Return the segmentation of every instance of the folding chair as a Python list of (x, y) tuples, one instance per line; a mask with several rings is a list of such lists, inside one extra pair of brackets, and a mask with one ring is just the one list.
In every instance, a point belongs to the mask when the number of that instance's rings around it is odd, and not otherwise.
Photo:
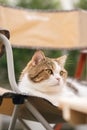
[[(18, 90), (15, 78), (14, 72), (14, 68), (13, 59), (12, 50), (8, 39), (2, 34), (2, 29), (0, 32), (0, 44), (4, 44), (5, 45), (7, 60), (8, 69), (8, 73), (9, 81), (13, 91), (6, 90), (1, 88), (0, 91), (0, 102), (2, 105), (3, 99), (8, 98), (8, 99), (10, 102), (12, 106), (12, 102), (16, 105), (13, 105), (10, 111), (10, 115), (12, 110), (13, 110), (12, 118), (9, 126), (8, 130), (12, 130), (16, 127), (15, 126), (17, 119), (28, 129), (30, 129), (29, 128), (26, 123), (23, 119), (35, 120), (34, 117), (40, 122), (41, 122), (44, 127), (48, 130), (52, 130), (53, 128), (48, 124), (51, 123), (65, 122), (66, 121), (62, 118), (62, 114), (60, 109), (59, 111), (58, 108), (54, 106), (48, 101), (42, 98), (30, 96), (22, 93)], [(69, 103), (71, 107), (72, 104), (73, 107), (73, 100), (71, 104), (68, 101), (67, 103), (67, 98), (65, 99), (61, 99), (61, 103), (63, 112), (63, 116), (66, 120), (70, 121), (68, 119), (70, 115), (69, 110)], [(81, 123), (85, 121), (86, 123), (86, 115), (78, 112), (74, 112), (72, 111), (73, 114), (72, 119), (75, 120), (76, 116), (74, 115), (80, 115), (80, 119), (84, 118), (84, 120), (78, 120), (77, 118), (77, 123), (81, 122)], [(83, 112), (87, 113), (87, 110), (84, 109)], [(76, 104), (79, 102), (76, 102), (74, 106), (77, 107)], [(5, 110), (7, 111), (8, 114), (9, 112), (9, 110)], [(11, 102), (9, 99), (13, 100)], [(85, 105), (86, 107), (86, 102)], [(6, 105), (5, 103), (5, 105), (4, 108)], [(10, 104), (9, 105), (11, 108)], [(1, 52), (3, 52), (2, 50)], [(13, 109), (14, 107), (14, 111)], [(3, 110), (3, 107), (2, 108)], [(6, 115), (6, 112), (5, 113)]]
[[(8, 69), (8, 76), (10, 84), (12, 88), (12, 91), (2, 90), (1, 98), (0, 98), (2, 105), (1, 104), (2, 109), (1, 111), (5, 110), (3, 108), (6, 104), (7, 103), (3, 100), (8, 100), (9, 102), (9, 107), (13, 104), (14, 104), (10, 110), (8, 109), (2, 113), (7, 114), (7, 112), (10, 116), (12, 114), (12, 119), (9, 126), (8, 130), (13, 130), (15, 126), (17, 118), (18, 118), (27, 129), (29, 129), (26, 123), (23, 119), (34, 119), (33, 116), (40, 122), (44, 125), (47, 130), (52, 130), (51, 126), (48, 124), (51, 122), (64, 122), (65, 120), (69, 122), (73, 122), (77, 124), (80, 123), (86, 123), (87, 119), (87, 106), (86, 99), (80, 99), (80, 98), (73, 101), (72, 99), (62, 99), (60, 101), (61, 106), (61, 110), (54, 106), (48, 101), (42, 98), (34, 97), (30, 96), (20, 92), (18, 89), (15, 78), (14, 67), (12, 51), (11, 46), (8, 39), (6, 38), (9, 38), (9, 31), (5, 30), (2, 29), (0, 35), (0, 44), (4, 44), (6, 52)], [(86, 41), (86, 31), (83, 30), (78, 33), (78, 27), (79, 27), (77, 23), (78, 23), (79, 15), (77, 15), (81, 13), (80, 17), (82, 18), (84, 17), (84, 13), (81, 11), (82, 12), (76, 11), (72, 11), (69, 16), (66, 11), (67, 17), (67, 18), (63, 24), (62, 22), (61, 27), (63, 27), (66, 25), (66, 21), (68, 21), (67, 27), (71, 28), (71, 30), (69, 29), (67, 30), (72, 32), (76, 31), (73, 33), (73, 38), (72, 35), (72, 33), (69, 32), (67, 33), (69, 34), (70, 33), (70, 37), (69, 40), (67, 35), (66, 37), (66, 31), (64, 31), (65, 32), (60, 34), (62, 34), (61, 39), (59, 36), (59, 43), (63, 43), (64, 42), (65, 46), (62, 44), (57, 44), (58, 42), (57, 35), (51, 39), (49, 38), (48, 41), (49, 44), (44, 44), (43, 40), (47, 41), (47, 37), (45, 34), (44, 37), (40, 37), (40, 41), (38, 37), (39, 44), (41, 41), (42, 46), (45, 47), (50, 48), (59, 48), (59, 47), (64, 49), (65, 47), (69, 49), (72, 48), (79, 49), (83, 48), (83, 49), (87, 47)], [(58, 18), (56, 14), (54, 14), (52, 18), (49, 12), (49, 14), (46, 15), (45, 19), (43, 19), (40, 13), (39, 19), (40, 20), (35, 22), (38, 23), (41, 21), (39, 28), (39, 35), (41, 31), (41, 29), (43, 29), (45, 33), (46, 30), (44, 29), (43, 22), (45, 25), (45, 27), (49, 27), (47, 29), (48, 33), (48, 37), (49, 37), (53, 36), (52, 35), (56, 30), (56, 34), (63, 31), (61, 31), (65, 28), (62, 28), (59, 30), (52, 28), (53, 30), (50, 31), (50, 28), (52, 24), (55, 17), (57, 22), (60, 18), (60, 24), (62, 19), (63, 22), (63, 19), (65, 15), (62, 11), (62, 16), (61, 18), (60, 17), (60, 13)], [(20, 32), (18, 37), (17, 35), (19, 34), (17, 32), (16, 35), (19, 39), (16, 39), (15, 41), (19, 40), (20, 44), (21, 45), (25, 45), (25, 41), (21, 44), (20, 39), (23, 35), (26, 37), (26, 36), (29, 37), (25, 32), (27, 32), (29, 29), (26, 31), (24, 27), (22, 31), (21, 29), (22, 25), (25, 25), (26, 21), (26, 17), (28, 21), (30, 17), (28, 17), (28, 12), (25, 12), (21, 11), (15, 9), (16, 13), (21, 15), (21, 19), (23, 20), (20, 28), (16, 28), (18, 29), (18, 32), (24, 31), (23, 32), (23, 34), (21, 33)], [(1, 11), (4, 10), (4, 16), (2, 19), (2, 21), (4, 21), (5, 16), (6, 16), (14, 10), (12, 8), (8, 9), (3, 7), (0, 7)], [(30, 36), (32, 41), (32, 37), (33, 33), (35, 37), (36, 33), (37, 35), (38, 26), (36, 26), (36, 31), (32, 29), (31, 30), (29, 33)], [(10, 16), (10, 20), (4, 25), (8, 27), (11, 24), (7, 24), (10, 21), (14, 22), (14, 19), (11, 19), (13, 17), (11, 17)], [(82, 30), (83, 28), (82, 27), (85, 26), (85, 20), (82, 19), (81, 28)], [(11, 29), (11, 30), (14, 35), (14, 32), (12, 30), (15, 24), (15, 22), (11, 25), (13, 25)], [(84, 35), (85, 37), (84, 37), (79, 40), (77, 39), (81, 36), (79, 35)], [(37, 41), (36, 36), (34, 40), (34, 41), (31, 42), (35, 44), (33, 45), (37, 45), (34, 43)], [(49, 21), (49, 18), (50, 19), (50, 26), (48, 26), (49, 24), (49, 22), (46, 25), (46, 21)], [(4, 52), (3, 48), (0, 55), (2, 55)], [(19, 27), (20, 23), (19, 21), (18, 21), (16, 21)], [(84, 41), (83, 44), (79, 43), (79, 41)], [(64, 41), (61, 40), (62, 38), (63, 35), (64, 37)], [(45, 108), (42, 108), (44, 107), (40, 104), (44, 104)], [(79, 103), (80, 109), (79, 111), (78, 105)], [(32, 20), (33, 18), (37, 18), (33, 15)], [(27, 21), (27, 26), (25, 27), (29, 26), (30, 27)], [(74, 41), (71, 39), (75, 38), (75, 40)], [(72, 18), (75, 16), (76, 19)], [(49, 17), (48, 19), (47, 15), (49, 15)], [(53, 45), (53, 40), (55, 41), (54, 43)], [(50, 46), (50, 41), (51, 43), (51, 47)], [(17, 46), (15, 43), (14, 46)], [(37, 15), (38, 17), (38, 14), (34, 14)], [(2, 23), (4, 22), (0, 23), (0, 24), (1, 25)], [(16, 20), (18, 20), (17, 17)], [(4, 36), (5, 34), (6, 36), (6, 37)], [(14, 39), (13, 41), (11, 42), (14, 42)], [(28, 46), (27, 43), (26, 46)], [(32, 45), (29, 46), (32, 47)], [(82, 101), (82, 103), (79, 102)], [(13, 115), (12, 112), (12, 110), (13, 111)], [(6, 15), (5, 13), (6, 11)], [(31, 34), (32, 32), (32, 36)], [(4, 102), (4, 106), (3, 104)], [(62, 111), (62, 115), (61, 113)], [(62, 117), (63, 115), (63, 119)]]

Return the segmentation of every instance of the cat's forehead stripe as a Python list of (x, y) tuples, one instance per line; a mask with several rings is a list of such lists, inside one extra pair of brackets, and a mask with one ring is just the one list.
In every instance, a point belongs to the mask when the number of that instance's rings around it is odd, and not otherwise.
[(55, 71), (57, 71), (61, 70), (61, 68), (56, 61), (54, 61), (55, 67)]
[(44, 61), (43, 59), (41, 63), (39, 63), (43, 66), (41, 67), (47, 67), (49, 69), (54, 69), (55, 67), (55, 66), (52, 60), (51, 59), (46, 57), (46, 59)]

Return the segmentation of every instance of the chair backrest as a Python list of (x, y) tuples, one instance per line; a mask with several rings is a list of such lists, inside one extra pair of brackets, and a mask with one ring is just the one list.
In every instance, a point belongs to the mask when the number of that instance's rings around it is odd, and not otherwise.
[(30, 10), (26, 10), (18, 8), (15, 8), (0, 6), (0, 13), (3, 15), (0, 15), (0, 26), (2, 27), (9, 28), (11, 36), (11, 39), (10, 39), (12, 46), (16, 47), (35, 48), (35, 49), (38, 48), (61, 49), (83, 49), (87, 48), (87, 28), (86, 30), (87, 22), (87, 11), (80, 10), (62, 11), (51, 11), (53, 10), (47, 11)]

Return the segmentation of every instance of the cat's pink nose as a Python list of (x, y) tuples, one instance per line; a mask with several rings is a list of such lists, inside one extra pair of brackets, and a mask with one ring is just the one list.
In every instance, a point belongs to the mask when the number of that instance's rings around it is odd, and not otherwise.
[(60, 81), (60, 78), (55, 78), (59, 81)]

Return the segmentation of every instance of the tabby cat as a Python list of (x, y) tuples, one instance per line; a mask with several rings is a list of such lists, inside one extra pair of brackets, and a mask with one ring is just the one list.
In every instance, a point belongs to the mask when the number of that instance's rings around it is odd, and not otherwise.
[(27, 94), (41, 97), (45, 98), (51, 101), (54, 105), (58, 105), (58, 103), (57, 99), (61, 97), (62, 96), (87, 96), (87, 90), (86, 85), (83, 85), (78, 82), (75, 80), (66, 77), (68, 76), (67, 72), (64, 67), (67, 57), (66, 55), (62, 56), (58, 58), (50, 58), (46, 57), (42, 51), (36, 51), (32, 58), (22, 72), (20, 77), (18, 86), (21, 92), (27, 93)]

